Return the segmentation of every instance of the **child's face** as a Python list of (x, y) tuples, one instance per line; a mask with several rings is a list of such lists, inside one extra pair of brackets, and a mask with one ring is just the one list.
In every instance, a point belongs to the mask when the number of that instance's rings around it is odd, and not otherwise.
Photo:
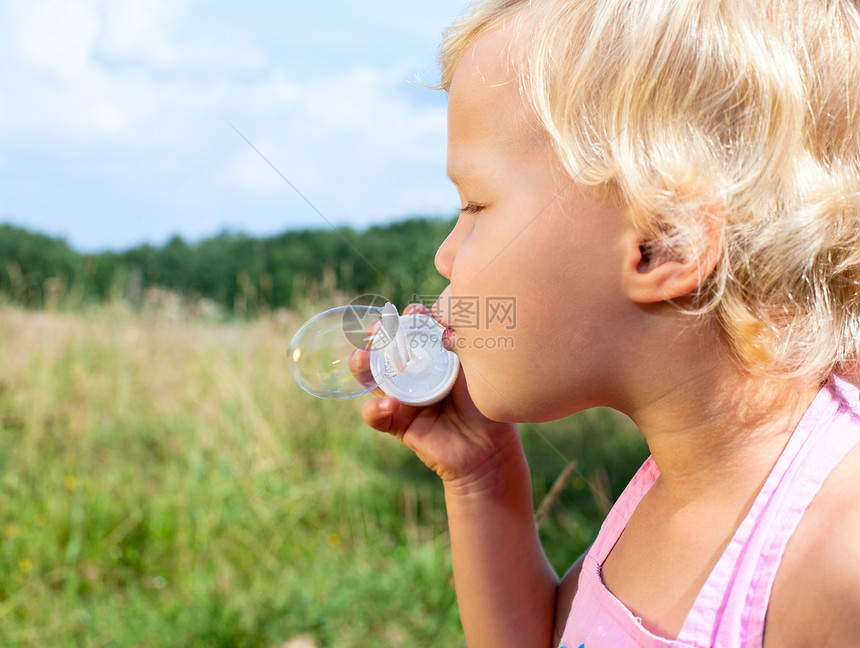
[(534, 421), (554, 419), (593, 405), (613, 403), (607, 390), (618, 367), (624, 322), (628, 321), (632, 303), (624, 297), (621, 282), (623, 236), (630, 230), (622, 210), (573, 183), (557, 162), (543, 130), (532, 120), (521, 99), (516, 77), (502, 65), (503, 32), (499, 30), (482, 37), (457, 67), (450, 90), (449, 111), (448, 169), (464, 207), (457, 224), (436, 255), (436, 267), (451, 283), (435, 307), (440, 318), (454, 329), (453, 346), (461, 360), (471, 395), (482, 412), (493, 420)]

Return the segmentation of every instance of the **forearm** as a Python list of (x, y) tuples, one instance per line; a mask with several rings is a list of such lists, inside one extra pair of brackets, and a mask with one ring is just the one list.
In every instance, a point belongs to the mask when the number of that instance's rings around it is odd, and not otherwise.
[(520, 451), (519, 456), (507, 457), (479, 480), (465, 484), (446, 484), (445, 490), (450, 532), (455, 584), (463, 628), (470, 648), (515, 646), (519, 648), (551, 647), (558, 580), (541, 547), (534, 519), (530, 474), (524, 457)]

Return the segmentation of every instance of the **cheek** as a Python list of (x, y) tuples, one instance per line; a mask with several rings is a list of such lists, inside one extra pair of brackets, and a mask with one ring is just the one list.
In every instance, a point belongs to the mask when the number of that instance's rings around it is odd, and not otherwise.
[(571, 270), (569, 262), (569, 250), (554, 232), (545, 231), (540, 218), (533, 222), (516, 223), (516, 227), (488, 227), (499, 222), (482, 223), (462, 242), (452, 268), (447, 307), (451, 310), (445, 318), (461, 335), (470, 338), (483, 334), (500, 339), (499, 345), (510, 344), (508, 338), (516, 336), (518, 348), (528, 349), (535, 344), (534, 339), (536, 334), (553, 336), (557, 309), (565, 310), (571, 291)]
[(453, 261), (451, 278), (452, 284), (457, 284), (462, 290), (474, 293), (488, 286), (496, 286), (502, 278), (508, 278), (516, 270), (519, 274), (530, 271), (521, 257), (521, 251), (518, 240), (523, 233), (521, 229), (515, 228), (503, 214), (492, 213), (473, 225), (469, 233), (461, 240), (456, 256)]
[[(569, 389), (572, 346), (571, 323), (573, 319), (564, 295), (569, 290), (558, 276), (541, 268), (529, 268), (544, 265), (535, 258), (525, 259), (513, 254), (515, 247), (476, 276), (481, 267), (464, 263), (452, 278), (451, 297), (447, 303), (455, 330), (456, 347), (473, 397), (480, 410), (491, 419), (526, 422), (549, 420), (565, 415), (566, 395)], [(462, 285), (457, 281), (460, 276), (464, 277)]]

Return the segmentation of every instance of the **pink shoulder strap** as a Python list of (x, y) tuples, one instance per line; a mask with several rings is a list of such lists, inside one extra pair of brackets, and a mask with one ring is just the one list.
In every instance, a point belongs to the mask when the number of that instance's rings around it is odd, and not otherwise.
[(602, 525), (596, 541), (588, 553), (599, 565), (603, 563), (620, 537), (637, 506), (659, 476), (659, 471), (653, 459), (650, 455), (628, 484), (611, 509)]
[(857, 389), (839, 378), (833, 378), (819, 393), (800, 422), (748, 513), (700, 592), (678, 637), (678, 641), (695, 646), (716, 646), (736, 648), (761, 648), (767, 609), (774, 580), (787, 544), (807, 508), (829, 474), (849, 451), (860, 441), (860, 408)]

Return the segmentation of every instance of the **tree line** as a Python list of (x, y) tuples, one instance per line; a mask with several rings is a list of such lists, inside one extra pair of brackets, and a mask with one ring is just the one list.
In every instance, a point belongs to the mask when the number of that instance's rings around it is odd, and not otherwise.
[(415, 296), (437, 295), (447, 282), (433, 269), (434, 252), (453, 226), (453, 219), (416, 218), (358, 231), (349, 227), (284, 232), (275, 236), (258, 238), (228, 231), (197, 242), (188, 242), (176, 235), (162, 246), (142, 245), (123, 251), (86, 254), (75, 251), (64, 239), (51, 237), (10, 225), (0, 225), (0, 291), (6, 300), (31, 308), (50, 308), (123, 299), (139, 305), (149, 289), (158, 288), (180, 295), (184, 301), (211, 300), (230, 313), (253, 313), (276, 308), (288, 308), (327, 297), (336, 292), (349, 295), (380, 294), (402, 306)]

